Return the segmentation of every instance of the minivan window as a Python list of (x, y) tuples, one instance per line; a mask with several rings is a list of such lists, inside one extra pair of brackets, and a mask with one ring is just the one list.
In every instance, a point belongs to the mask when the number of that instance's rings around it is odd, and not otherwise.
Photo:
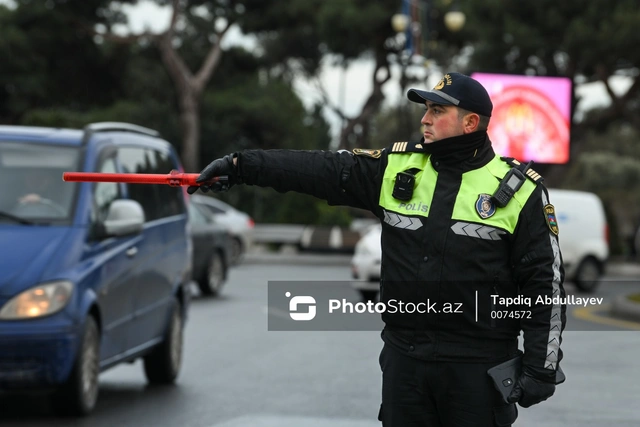
[[(185, 213), (182, 190), (178, 187), (171, 187), (167, 185), (127, 184), (128, 193), (130, 198), (137, 201), (142, 205), (145, 214), (146, 222), (174, 215)], [(138, 173), (167, 174), (175, 168), (168, 153), (152, 149), (132, 147), (118, 148), (118, 159), (122, 167), (122, 171), (126, 173)]]
[(12, 142), (0, 141), (0, 182), (7, 183), (0, 193), (0, 212), (7, 213), (19, 218), (38, 223), (69, 223), (72, 215), (74, 202), (78, 184), (62, 181), (63, 172), (77, 170), (79, 164), (80, 152), (77, 147), (47, 145), (19, 142)]
[[(166, 217), (185, 213), (186, 212), (183, 188), (167, 186), (158, 186), (159, 196), (161, 201), (160, 206), (162, 210), (161, 213), (162, 217)], [(153, 151), (156, 162), (157, 173), (164, 174), (170, 173), (175, 167), (168, 152), (163, 152), (155, 150)]]
[[(119, 183), (103, 182), (98, 182), (94, 184), (93, 195), (92, 224), (99, 224), (106, 220), (109, 208), (111, 204), (114, 200), (122, 198)], [(97, 169), (97, 172), (104, 173), (116, 173), (117, 171), (114, 157), (104, 159), (104, 160)]]

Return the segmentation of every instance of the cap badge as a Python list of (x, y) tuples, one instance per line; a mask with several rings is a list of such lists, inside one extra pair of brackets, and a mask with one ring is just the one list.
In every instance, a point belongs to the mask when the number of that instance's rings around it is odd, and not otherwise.
[(435, 90), (439, 90), (443, 88), (446, 85), (450, 85), (452, 84), (452, 80), (450, 75), (449, 74), (445, 74), (443, 78), (439, 81), (433, 89)]
[(491, 195), (487, 194), (480, 194), (475, 204), (476, 210), (479, 216), (483, 219), (489, 218), (495, 214), (496, 210), (496, 206), (491, 199)]

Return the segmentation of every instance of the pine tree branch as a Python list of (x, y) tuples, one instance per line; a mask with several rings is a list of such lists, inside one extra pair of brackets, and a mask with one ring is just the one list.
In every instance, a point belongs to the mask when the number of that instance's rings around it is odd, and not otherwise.
[(232, 25), (232, 22), (228, 20), (225, 26), (222, 30), (215, 33), (217, 41), (213, 42), (200, 69), (192, 80), (192, 84), (196, 93), (201, 93), (219, 64), (222, 53), (222, 41), (224, 36)]

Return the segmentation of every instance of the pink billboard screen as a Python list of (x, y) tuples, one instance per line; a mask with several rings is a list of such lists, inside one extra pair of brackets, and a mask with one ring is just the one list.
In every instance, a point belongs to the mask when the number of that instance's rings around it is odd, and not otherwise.
[(563, 164), (569, 161), (571, 86), (571, 79), (562, 77), (547, 77), (475, 73), (471, 76), (480, 82), (487, 90), (493, 102), (493, 110), (488, 132), (496, 153), (503, 156), (513, 157), (521, 161), (528, 162)]

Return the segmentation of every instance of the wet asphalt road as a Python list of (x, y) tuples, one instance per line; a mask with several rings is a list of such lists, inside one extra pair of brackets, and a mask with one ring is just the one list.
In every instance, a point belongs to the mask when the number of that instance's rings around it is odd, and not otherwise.
[[(165, 388), (147, 388), (140, 362), (118, 367), (101, 374), (98, 407), (88, 419), (58, 418), (52, 414), (44, 397), (0, 397), (0, 426), (76, 426), (105, 427), (109, 426), (206, 427), (380, 427), (376, 419), (380, 398), (380, 376), (378, 357), (382, 344), (377, 331), (347, 332), (271, 332), (267, 330), (267, 280), (314, 280), (347, 281), (351, 278), (346, 257), (330, 257), (319, 255), (283, 259), (253, 258), (233, 269), (222, 297), (215, 299), (194, 298), (187, 327), (183, 368), (177, 386)], [(575, 311), (571, 308), (569, 318), (570, 325), (564, 335), (564, 369), (568, 378), (549, 401), (529, 409), (521, 409), (516, 426), (574, 427), (640, 426), (640, 372), (637, 368), (640, 354), (640, 323), (611, 321), (606, 314), (606, 305), (614, 295), (640, 291), (635, 282), (613, 272), (592, 296), (604, 298), (604, 306)], [(340, 290), (345, 297), (357, 299), (356, 292), (347, 285)], [(575, 293), (574, 286), (566, 284), (568, 294)]]

